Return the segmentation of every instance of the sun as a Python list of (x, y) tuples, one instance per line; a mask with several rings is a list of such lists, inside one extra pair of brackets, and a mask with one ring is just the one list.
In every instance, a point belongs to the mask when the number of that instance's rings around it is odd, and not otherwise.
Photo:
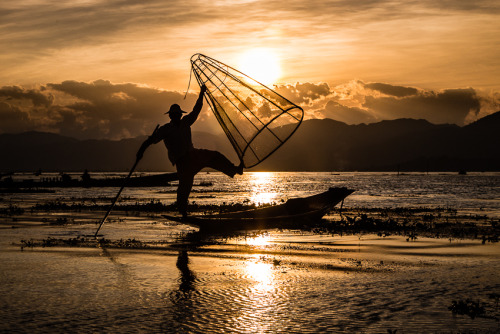
[(272, 85), (281, 77), (281, 71), (279, 57), (271, 49), (263, 48), (257, 48), (246, 51), (240, 58), (238, 70), (265, 85)]

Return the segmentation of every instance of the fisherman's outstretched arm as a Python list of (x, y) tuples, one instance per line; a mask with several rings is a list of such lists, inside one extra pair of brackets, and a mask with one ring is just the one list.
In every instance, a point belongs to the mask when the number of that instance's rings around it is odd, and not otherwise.
[(143, 159), (142, 158), (145, 151), (150, 145), (158, 143), (162, 139), (161, 134), (163, 127), (158, 128), (158, 126), (154, 131), (142, 144), (139, 150), (136, 155), (137, 160)]
[(199, 115), (203, 106), (203, 98), (205, 91), (206, 93), (207, 88), (204, 84), (201, 88), (200, 93), (192, 112), (183, 118), (191, 124), (195, 122)]

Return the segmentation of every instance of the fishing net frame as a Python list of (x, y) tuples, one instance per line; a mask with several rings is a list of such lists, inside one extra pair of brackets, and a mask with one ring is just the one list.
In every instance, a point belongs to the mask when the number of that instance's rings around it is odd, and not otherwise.
[[(213, 58), (197, 53), (191, 57), (191, 69), (200, 87), (204, 84), (207, 88), (205, 97), (215, 116), (236, 152), (240, 161), (246, 169), (254, 167), (266, 159), (284, 144), (295, 132), (303, 121), (304, 113), (303, 109), (267, 86), (236, 69)], [(253, 104), (252, 99), (260, 99), (261, 105), (274, 106), (276, 114), (271, 116), (266, 120), (258, 116), (256, 111), (249, 104)], [(249, 103), (240, 96), (241, 92), (229, 86), (232, 81), (239, 88), (246, 89), (253, 96)], [(278, 126), (285, 119), (291, 120), (286, 125), (286, 132), (284, 126)], [(262, 146), (266, 141), (271, 143), (268, 150)], [(236, 124), (235, 113), (240, 117), (240, 124)], [(229, 114), (233, 113), (233, 119)]]

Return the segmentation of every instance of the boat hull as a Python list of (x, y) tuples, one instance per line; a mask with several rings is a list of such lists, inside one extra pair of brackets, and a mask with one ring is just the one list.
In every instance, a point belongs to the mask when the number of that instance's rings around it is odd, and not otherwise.
[(284, 204), (251, 210), (211, 215), (194, 215), (185, 217), (170, 215), (164, 215), (164, 217), (170, 220), (183, 223), (200, 228), (200, 231), (218, 231), (241, 230), (256, 230), (276, 228), (293, 228), (300, 227), (319, 220), (354, 191), (346, 188), (330, 188), (328, 191), (315, 195), (303, 198), (298, 198), (290, 199)]

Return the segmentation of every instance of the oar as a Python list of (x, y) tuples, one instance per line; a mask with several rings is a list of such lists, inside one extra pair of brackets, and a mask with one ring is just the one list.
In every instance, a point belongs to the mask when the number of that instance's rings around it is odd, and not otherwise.
[[(110, 213), (114, 207), (121, 193), (122, 192), (135, 169), (141, 158), (137, 158), (128, 175), (124, 180), (122, 187), (119, 190), (111, 205), (106, 214), (103, 218), (96, 232), (95, 233), (94, 238), (97, 238), (98, 233), (100, 229), (106, 220)], [(159, 125), (157, 125), (153, 133), (155, 133), (159, 127)]]

